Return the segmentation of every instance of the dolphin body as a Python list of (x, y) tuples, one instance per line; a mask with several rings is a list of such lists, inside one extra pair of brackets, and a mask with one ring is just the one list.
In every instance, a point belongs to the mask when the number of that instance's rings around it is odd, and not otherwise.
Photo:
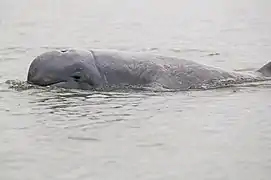
[(173, 57), (169, 57), (144, 53), (136, 53), (107, 50), (89, 50), (69, 49), (67, 50), (56, 50), (44, 53), (35, 58), (30, 65), (27, 78), (28, 83), (40, 86), (55, 86), (64, 88), (89, 90), (98, 89), (102, 89), (110, 87), (116, 87), (120, 88), (127, 87), (161, 87), (165, 89), (179, 90), (200, 89), (206, 89), (226, 87), (230, 85), (243, 83), (270, 80), (271, 78), (271, 61), (258, 70), (249, 74), (230, 72), (197, 63), (193, 61)]

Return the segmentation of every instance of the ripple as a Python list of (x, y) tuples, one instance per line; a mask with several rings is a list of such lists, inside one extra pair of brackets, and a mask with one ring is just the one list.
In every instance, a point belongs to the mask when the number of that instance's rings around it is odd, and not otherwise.
[(80, 141), (101, 141), (99, 139), (90, 137), (82, 137), (76, 136), (78, 137), (74, 136), (69, 136), (68, 139)]
[(13, 89), (17, 91), (25, 91), (31, 89), (37, 88), (41, 88), (42, 87), (38, 87), (34, 85), (29, 84), (25, 81), (15, 80), (8, 80), (5, 82), (9, 87), (7, 88)]
[(29, 48), (18, 46), (9, 46), (11, 47), (0, 48), (0, 55), (6, 56), (9, 57), (12, 53), (13, 57), (14, 55), (18, 56), (19, 54), (23, 54), (31, 50), (31, 48)]

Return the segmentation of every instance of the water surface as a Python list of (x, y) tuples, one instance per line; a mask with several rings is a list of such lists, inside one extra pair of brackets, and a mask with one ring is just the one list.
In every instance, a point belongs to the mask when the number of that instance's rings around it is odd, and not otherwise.
[(29, 65), (33, 58), (45, 51), (65, 47), (114, 49), (164, 54), (177, 56), (228, 70), (241, 69), (256, 69), (271, 60), (271, 25), (270, 14), (271, 0), (205, 0), (170, 0), (166, 1), (148, 0), (92, 0), (61, 0), (57, 1), (25, 0), (0, 1), (0, 152), (0, 179), (11, 180), (24, 179), (35, 180), (122, 179), (156, 179), (181, 179), (192, 180), (196, 179), (247, 180), (269, 180), (271, 176), (271, 144), (270, 97), (271, 89), (270, 84), (253, 85), (206, 91), (176, 92), (142, 92), (138, 91), (108, 92), (90, 92), (40, 88), (28, 88), (24, 83)]

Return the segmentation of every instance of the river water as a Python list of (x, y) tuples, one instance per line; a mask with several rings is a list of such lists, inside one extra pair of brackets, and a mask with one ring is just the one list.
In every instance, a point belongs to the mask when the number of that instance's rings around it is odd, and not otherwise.
[(40, 53), (62, 47), (113, 49), (145, 52), (172, 55), (228, 70), (256, 69), (271, 60), (271, 0), (169, 0), (165, 1), (149, 0), (46, 0), (1, 0), (0, 5), (0, 156), (0, 180), (109, 180), (114, 179), (125, 180), (129, 179), (144, 180), (193, 180), (197, 179), (212, 180), (269, 180), (271, 176), (271, 135), (270, 104), (271, 84), (252, 85), (205, 91), (175, 92), (88, 92), (41, 88), (28, 88), (24, 82), (30, 62)]

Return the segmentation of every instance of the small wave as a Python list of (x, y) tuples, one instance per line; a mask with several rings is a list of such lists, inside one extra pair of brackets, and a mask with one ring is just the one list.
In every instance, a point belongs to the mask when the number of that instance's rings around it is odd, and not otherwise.
[(74, 136), (70, 136), (67, 138), (73, 140), (86, 141), (101, 141), (99, 139), (90, 137), (84, 137)]
[(0, 54), (2, 55), (14, 53), (25, 53), (30, 50), (31, 50), (31, 48), (18, 46), (9, 46), (11, 47), (0, 48)]
[(203, 53), (209, 52), (210, 51), (199, 49), (193, 48), (187, 49), (173, 48), (171, 48), (170, 51), (177, 53), (192, 53), (196, 52)]
[(237, 86), (238, 87), (242, 88), (243, 87), (247, 88), (252, 87), (263, 88), (267, 88), (267, 89), (271, 88), (271, 80), (267, 81), (262, 81), (256, 82), (244, 83)]
[(214, 53), (210, 53), (206, 56), (217, 56), (221, 54), (217, 52), (212, 52)]

